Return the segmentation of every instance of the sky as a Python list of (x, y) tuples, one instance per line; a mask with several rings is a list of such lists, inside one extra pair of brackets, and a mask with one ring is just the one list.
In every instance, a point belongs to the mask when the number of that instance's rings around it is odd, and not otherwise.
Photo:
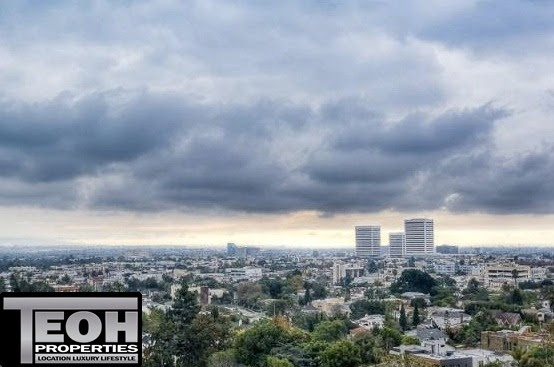
[(0, 244), (145, 244), (222, 245), (228, 242), (273, 246), (354, 247), (354, 225), (381, 224), (383, 244), (388, 242), (387, 232), (401, 230), (404, 218), (427, 217), (435, 219), (435, 243), (462, 244), (554, 245), (554, 2), (543, 0), (513, 1), (407, 1), (218, 1), (0, 1)]

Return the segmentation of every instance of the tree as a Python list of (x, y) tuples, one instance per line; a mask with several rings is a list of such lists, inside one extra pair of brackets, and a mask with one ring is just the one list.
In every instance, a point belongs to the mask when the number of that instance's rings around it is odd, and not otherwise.
[(321, 313), (310, 313), (298, 312), (292, 315), (292, 322), (294, 326), (298, 327), (307, 331), (312, 332), (319, 323), (325, 319), (325, 315)]
[(289, 303), (287, 300), (283, 299), (277, 299), (268, 303), (265, 310), (267, 314), (272, 316), (279, 315), (284, 315), (286, 312), (290, 307)]
[(54, 288), (49, 285), (43, 281), (33, 282), (31, 283), (28, 281), (19, 277), (18, 275), (12, 274), (10, 277), (10, 283), (12, 292), (55, 292)]
[(357, 300), (351, 303), (350, 307), (351, 311), (351, 318), (354, 320), (364, 317), (366, 314), (370, 315), (375, 314), (379, 314), (384, 315), (386, 311), (386, 306), (384, 302), (374, 301), (370, 301), (366, 299), (360, 299), (362, 300)]
[(415, 327), (421, 323), (420, 318), (418, 305), (416, 304), (414, 308), (412, 322), (413, 326)]
[(342, 320), (334, 320), (332, 321), (323, 321), (316, 326), (314, 330), (313, 335), (315, 339), (328, 342), (332, 342), (340, 339), (346, 335), (348, 331), (348, 328)]
[(72, 280), (70, 276), (68, 274), (64, 274), (64, 275), (60, 280), (60, 284), (62, 284), (66, 285), (71, 284)]
[(121, 282), (117, 281), (116, 282), (110, 283), (104, 286), (103, 289), (104, 291), (109, 292), (125, 292), (126, 290), (126, 288)]
[(379, 269), (377, 263), (373, 260), (369, 260), (367, 264), (367, 272), (371, 274), (371, 273), (375, 273), (378, 272)]
[(19, 277), (12, 273), (10, 276), (10, 280), (9, 280), (12, 293), (13, 292), (21, 292), (19, 282)]
[(344, 299), (345, 303), (346, 302), (350, 301), (351, 297), (350, 289), (349, 288), (345, 288)]
[(253, 366), (262, 364), (270, 353), (272, 349), (276, 347), (292, 340), (291, 336), (283, 326), (271, 321), (265, 321), (257, 324), (251, 328), (237, 335), (234, 341), (234, 347), (236, 350), (237, 361), (244, 364)]
[(524, 352), (518, 350), (518, 353), (514, 353), (519, 367), (549, 367), (554, 365), (554, 348), (551, 346), (540, 346), (536, 347), (532, 347)]
[(400, 326), (402, 329), (404, 331), (408, 329), (408, 324), (405, 309), (403, 304), (401, 307), (399, 321)]
[(390, 289), (392, 293), (417, 292), (426, 293), (430, 293), (431, 291), (437, 284), (436, 280), (432, 278), (429, 274), (417, 269), (408, 269), (403, 271), (401, 275), (397, 281), (391, 285)]
[(328, 293), (327, 289), (323, 284), (317, 283), (311, 283), (312, 294), (311, 295), (313, 300), (320, 299), (324, 299), (327, 297)]
[(209, 357), (207, 363), (207, 367), (237, 367), (239, 366), (236, 361), (235, 352), (232, 348), (228, 350), (222, 351), (214, 353)]
[(266, 366), (269, 367), (294, 367), (294, 365), (289, 361), (285, 359), (277, 358), (278, 357), (269, 356), (266, 361)]
[(6, 287), (4, 278), (2, 277), (0, 277), (0, 293), (4, 292), (6, 291)]
[(144, 355), (142, 366), (145, 367), (174, 367), (174, 355), (176, 355), (177, 340), (177, 331), (175, 323), (165, 314), (161, 314), (163, 315), (160, 325), (150, 330), (154, 344), (143, 351), (143, 357)]
[(95, 290), (93, 286), (89, 284), (83, 284), (79, 286), (79, 292), (94, 292)]
[(272, 298), (280, 298), (283, 291), (283, 281), (280, 279), (270, 279), (266, 277), (265, 277), (259, 281), (262, 288), (262, 291), (267, 294)]
[(420, 345), (420, 341), (417, 337), (405, 335), (402, 338), (401, 344), (406, 345)]
[(507, 299), (508, 303), (514, 304), (517, 305), (523, 305), (524, 301), (522, 293), (519, 288), (515, 288), (509, 293)]
[(213, 319), (216, 320), (218, 319), (220, 315), (219, 308), (216, 306), (211, 309), (210, 313)]
[(477, 312), (471, 321), (456, 332), (449, 332), (449, 336), (455, 343), (469, 345), (477, 345), (481, 339), (481, 333), (484, 331), (489, 330), (493, 331), (498, 329), (498, 325), (491, 313), (487, 310), (482, 310)]
[(157, 334), (164, 325), (166, 314), (161, 310), (154, 307), (149, 314), (143, 313), (142, 321), (143, 329), (146, 332), (152, 334)]
[(198, 315), (192, 322), (190, 326), (186, 327), (185, 332), (179, 335), (179, 347), (176, 354), (181, 359), (183, 364), (192, 367), (202, 367), (207, 365), (208, 357), (212, 354), (227, 348), (231, 344), (232, 338), (229, 322), (222, 319), (215, 320), (211, 315)]
[(262, 288), (260, 284), (253, 282), (240, 282), (237, 287), (237, 296), (239, 304), (248, 308), (259, 308), (258, 302), (262, 296)]
[(190, 325), (200, 310), (200, 307), (197, 302), (197, 294), (189, 291), (187, 282), (184, 279), (180, 284), (181, 288), (176, 292), (174, 301), (171, 309), (168, 313), (170, 318), (179, 326)]
[(343, 340), (333, 344), (323, 351), (320, 356), (323, 367), (357, 367), (362, 363), (360, 355), (360, 350), (358, 346), (349, 341)]
[(420, 309), (424, 309), (427, 305), (427, 303), (425, 299), (423, 298), (418, 298), (420, 297), (416, 298), (415, 298), (410, 301), (410, 306), (415, 307), (417, 306)]
[(377, 332), (381, 340), (381, 347), (385, 349), (388, 353), (393, 347), (400, 345), (403, 336), (401, 332), (395, 328), (389, 327), (385, 327)]
[(504, 365), (501, 361), (497, 360), (495, 361), (489, 362), (483, 365), (483, 367), (503, 367)]
[(469, 294), (477, 292), (479, 289), (479, 283), (476, 278), (471, 278), (469, 281), (467, 286), (463, 291), (464, 294)]
[(380, 342), (382, 339), (372, 333), (368, 331), (355, 335), (352, 341), (359, 347), (360, 351), (360, 355), (362, 363), (374, 365), (380, 363), (385, 355), (385, 352)]
[(287, 277), (285, 285), (285, 291), (288, 293), (296, 294), (303, 288), (304, 284), (304, 282), (301, 273), (299, 274), (292, 272)]

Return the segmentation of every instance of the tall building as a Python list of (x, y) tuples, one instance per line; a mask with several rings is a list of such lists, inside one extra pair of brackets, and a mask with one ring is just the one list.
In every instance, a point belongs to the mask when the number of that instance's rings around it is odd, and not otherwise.
[(227, 255), (232, 256), (236, 255), (237, 254), (238, 246), (236, 244), (232, 243), (228, 243), (227, 246)]
[(432, 219), (420, 218), (415, 219), (408, 219), (404, 221), (406, 250), (405, 253), (406, 256), (417, 256), (432, 255), (435, 253), (434, 244), (434, 223)]
[(355, 226), (356, 252), (356, 256), (360, 257), (369, 258), (376, 258), (380, 257), (380, 246), (381, 242), (380, 231), (380, 226)]
[(250, 256), (254, 256), (259, 255), (260, 251), (260, 247), (246, 246), (238, 246), (234, 243), (228, 243), (227, 246), (227, 255), (230, 256), (245, 257)]
[(389, 235), (389, 257), (394, 258), (401, 258), (405, 256), (406, 250), (406, 238), (404, 232), (390, 232)]

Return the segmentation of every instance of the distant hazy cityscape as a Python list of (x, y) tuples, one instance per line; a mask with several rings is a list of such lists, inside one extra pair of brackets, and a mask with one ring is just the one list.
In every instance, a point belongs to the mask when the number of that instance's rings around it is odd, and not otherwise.
[[(367, 366), (371, 365), (426, 366), (525, 366), (526, 358), (540, 350), (550, 339), (549, 331), (554, 317), (551, 306), (554, 301), (554, 247), (463, 247), (434, 244), (434, 220), (426, 218), (405, 219), (403, 232), (388, 232), (388, 246), (381, 246), (381, 231), (378, 225), (354, 226), (353, 245), (350, 249), (271, 248), (231, 243), (225, 246), (200, 248), (152, 246), (0, 246), (0, 290), (11, 292), (31, 291), (52, 292), (140, 291), (143, 295), (143, 352), (146, 366), (179, 365), (186, 359), (195, 366), (306, 366)], [(163, 332), (169, 322), (182, 332), (182, 337), (197, 346), (195, 352), (180, 344), (172, 344), (173, 337)], [(260, 335), (276, 339), (257, 349)], [(190, 329), (212, 330), (200, 340)], [(194, 310), (187, 320), (181, 318), (185, 308)], [(349, 364), (332, 364), (333, 359), (350, 359)], [(304, 341), (294, 339), (295, 332), (304, 335)], [(320, 350), (313, 353), (316, 344)]]

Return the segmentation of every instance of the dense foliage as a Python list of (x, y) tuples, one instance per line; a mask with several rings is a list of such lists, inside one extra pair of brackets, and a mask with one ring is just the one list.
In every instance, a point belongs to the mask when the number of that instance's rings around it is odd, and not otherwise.
[(437, 281), (427, 273), (420, 270), (414, 269), (408, 269), (403, 271), (401, 275), (396, 282), (391, 285), (390, 290), (393, 293), (400, 294), (406, 292), (420, 292), (426, 294), (430, 294), (433, 288), (437, 285)]

